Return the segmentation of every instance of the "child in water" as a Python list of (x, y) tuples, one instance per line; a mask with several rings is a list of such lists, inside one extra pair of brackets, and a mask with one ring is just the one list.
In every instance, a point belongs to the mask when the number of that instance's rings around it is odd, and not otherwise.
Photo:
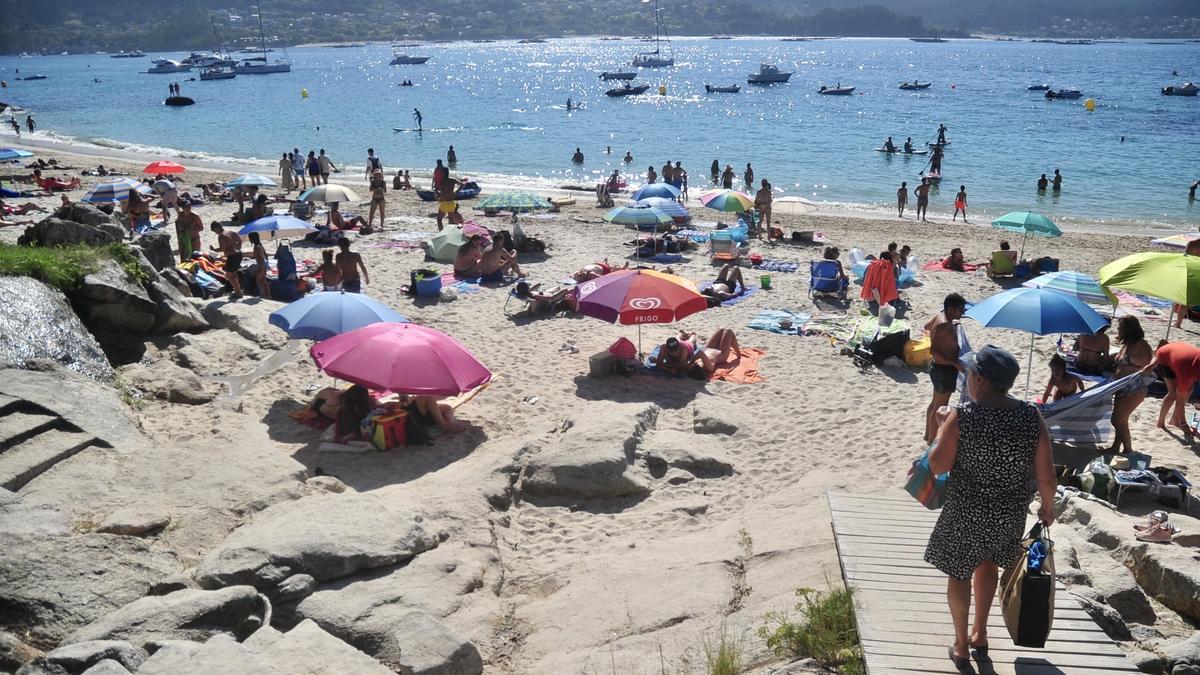
[(1051, 376), (1042, 398), (1042, 402), (1058, 401), (1080, 392), (1084, 389), (1083, 381), (1077, 376), (1068, 372), (1066, 362), (1061, 355), (1055, 354), (1051, 359), (1049, 364), (1051, 372)]

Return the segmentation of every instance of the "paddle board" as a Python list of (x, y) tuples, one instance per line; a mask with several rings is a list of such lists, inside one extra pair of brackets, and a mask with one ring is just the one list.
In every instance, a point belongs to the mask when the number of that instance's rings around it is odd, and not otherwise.
[(568, 110), (573, 111), (582, 110), (584, 106), (580, 104), (575, 104), (568, 108), (567, 106), (560, 104), (550, 106), (552, 109), (561, 110)]
[(943, 143), (930, 142), (926, 142), (926, 145), (931, 147), (938, 146), (946, 146), (950, 145), (953, 141), (948, 140)]
[(395, 132), (406, 133), (410, 133), (414, 132), (423, 133), (424, 129), (406, 128), (393, 128)]
[(904, 152), (901, 148), (893, 151), (889, 151), (881, 147), (878, 148), (875, 148), (875, 151), (884, 153), (889, 154), (912, 155), (924, 155), (928, 153), (928, 150), (915, 150), (911, 152)]

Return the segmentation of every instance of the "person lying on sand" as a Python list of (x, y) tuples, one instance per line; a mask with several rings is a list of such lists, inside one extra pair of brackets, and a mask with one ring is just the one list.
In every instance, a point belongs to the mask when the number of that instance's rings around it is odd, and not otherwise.
[(434, 396), (401, 396), (400, 403), (407, 413), (415, 418), (417, 422), (426, 427), (436, 427), (445, 433), (456, 433), (467, 429), (468, 425), (455, 419), (453, 408), (446, 404), (441, 404)]
[(46, 212), (47, 210), (31, 202), (27, 202), (18, 206), (11, 206), (7, 205), (0, 199), (0, 215), (24, 215), (31, 212)]
[(659, 370), (678, 376), (683, 376), (691, 362), (695, 349), (694, 334), (685, 333), (681, 331), (679, 337), (671, 337), (661, 346), (657, 355), (650, 357), (650, 362), (656, 365)]
[(69, 182), (65, 182), (57, 178), (46, 178), (41, 175), (41, 170), (37, 169), (33, 171), (35, 181), (43, 190), (54, 191), (63, 191), (81, 188), (81, 182), (79, 178), (72, 178)]
[(722, 268), (712, 286), (702, 291), (701, 294), (714, 299), (720, 302), (740, 295), (746, 292), (747, 288), (740, 267), (726, 263)]
[(613, 268), (606, 260), (602, 262), (585, 265), (571, 276), (577, 282), (583, 282), (603, 276), (610, 273), (616, 269), (627, 269), (629, 265), (628, 261), (620, 268)]
[(965, 259), (961, 248), (956, 248), (952, 249), (948, 257), (943, 260), (943, 268), (954, 271), (963, 272), (964, 270)]
[(525, 281), (521, 281), (516, 284), (514, 293), (518, 298), (526, 300), (530, 303), (529, 309), (535, 314), (551, 314), (566, 310), (571, 311), (577, 311), (577, 301), (569, 287), (557, 287), (551, 290), (542, 291), (540, 282), (532, 285)]
[[(732, 330), (727, 328), (723, 328), (718, 330), (710, 337), (702, 348), (695, 349), (687, 370), (688, 376), (698, 380), (705, 380), (718, 366), (735, 364), (740, 358), (740, 347), (736, 337)], [(697, 345), (695, 334), (687, 334), (681, 333), (681, 337), (691, 341), (693, 345)]]
[(215, 201), (233, 201), (233, 194), (229, 189), (218, 183), (207, 183), (199, 186), (205, 199)]

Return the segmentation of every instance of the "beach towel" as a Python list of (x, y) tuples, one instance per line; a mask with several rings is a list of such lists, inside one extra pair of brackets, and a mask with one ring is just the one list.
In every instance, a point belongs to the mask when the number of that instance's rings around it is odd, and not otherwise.
[(710, 376), (709, 381), (721, 380), (738, 384), (748, 384), (766, 382), (765, 378), (761, 376), (758, 366), (759, 361), (765, 352), (761, 349), (753, 348), (740, 348), (739, 352), (739, 358), (732, 364), (718, 366)]
[(1109, 442), (1112, 428), (1110, 423), (1114, 396), (1134, 390), (1140, 386), (1143, 377), (1153, 380), (1153, 376), (1145, 376), (1136, 373), (1095, 387), (1058, 401), (1045, 404), (1039, 406), (1052, 440), (1059, 443), (1102, 445)]
[(1122, 316), (1131, 315), (1140, 319), (1159, 320), (1166, 320), (1171, 316), (1172, 302), (1131, 293), (1127, 291), (1113, 289), (1113, 293), (1118, 301), (1116, 313), (1118, 317)]
[[(741, 293), (725, 300), (721, 301), (720, 305), (723, 307), (729, 307), (738, 304), (752, 296), (760, 289), (754, 286), (749, 286), (742, 289)], [(703, 291), (713, 286), (714, 282), (708, 281), (699, 285), (699, 290)]]
[[(916, 270), (909, 268), (901, 268), (899, 278), (897, 282), (898, 287), (903, 288), (916, 284)], [(867, 263), (859, 262), (861, 263), (854, 263), (851, 267), (851, 273), (856, 283), (862, 284), (868, 267)]]
[[(936, 260), (933, 260), (921, 265), (921, 269), (925, 271), (938, 271), (951, 272), (956, 270), (951, 270), (944, 267), (944, 263), (945, 259), (940, 259)], [(982, 265), (971, 263), (964, 263), (963, 268), (963, 272), (972, 272), (978, 269)]]
[(770, 259), (766, 259), (754, 267), (758, 270), (781, 273), (795, 273), (799, 268), (799, 263), (782, 261)]
[(872, 291), (877, 289), (879, 296), (878, 302), (882, 305), (891, 303), (899, 298), (893, 266), (890, 261), (880, 259), (872, 262), (867, 268), (860, 297), (865, 300), (870, 301), (874, 299)]
[(669, 253), (659, 253), (652, 256), (637, 256), (639, 255), (628, 256), (629, 259), (633, 259), (653, 262), (665, 264), (678, 263), (683, 262), (684, 258), (682, 255)]
[(380, 249), (418, 250), (425, 248), (421, 242), (407, 241), (386, 241), (384, 242), (374, 242), (366, 244), (365, 248)]
[(675, 233), (680, 236), (684, 236), (697, 243), (706, 243), (709, 238), (709, 234), (700, 230), (690, 229), (685, 229), (683, 230), (679, 230)]
[(319, 430), (324, 430), (333, 424), (333, 421), (325, 417), (310, 409), (302, 409), (304, 410), (293, 411), (288, 413), (290, 417), (305, 426)]
[[(799, 335), (810, 319), (810, 315), (805, 313), (793, 312), (786, 310), (764, 310), (758, 314), (749, 322), (748, 326), (753, 329), (769, 331), (777, 334), (792, 335)], [(783, 328), (781, 322), (785, 320), (793, 322), (789, 328)]]

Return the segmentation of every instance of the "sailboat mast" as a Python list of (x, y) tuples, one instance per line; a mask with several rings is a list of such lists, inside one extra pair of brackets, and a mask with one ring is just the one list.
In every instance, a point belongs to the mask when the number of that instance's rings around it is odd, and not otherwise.
[(260, 54), (265, 55), (266, 51), (265, 42), (265, 35), (262, 16), (261, 5), (261, 0), (255, 2), (256, 4), (257, 14), (260, 32)]

